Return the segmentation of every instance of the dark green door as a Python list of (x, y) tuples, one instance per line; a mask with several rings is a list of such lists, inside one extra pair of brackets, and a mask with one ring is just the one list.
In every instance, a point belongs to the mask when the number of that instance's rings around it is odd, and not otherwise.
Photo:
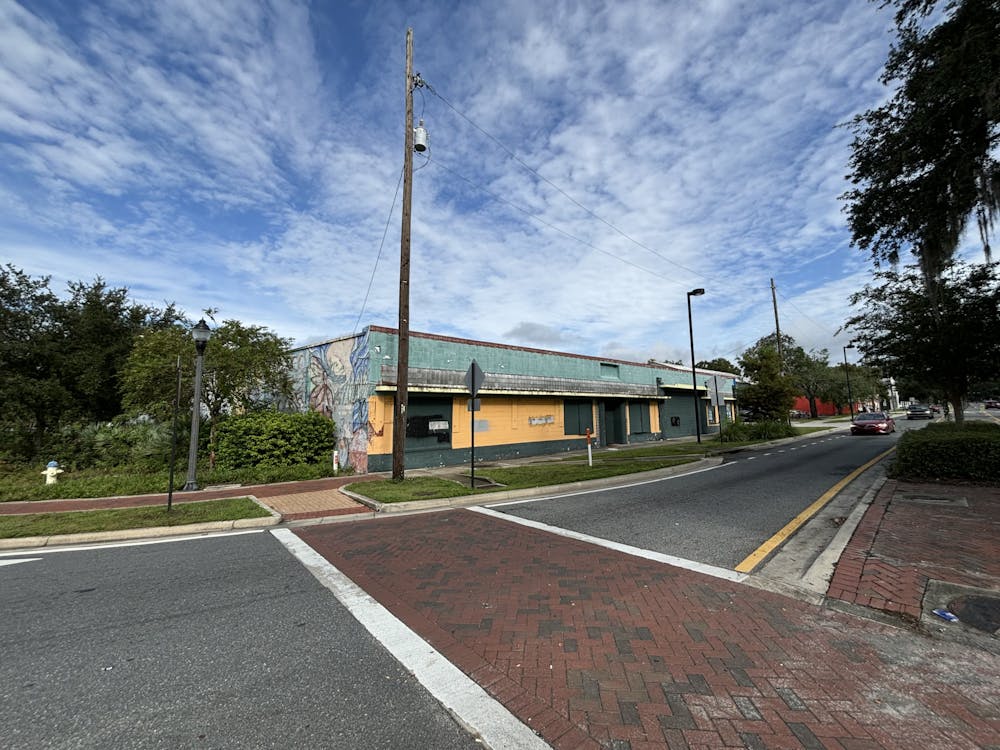
[(601, 429), (602, 445), (617, 444), (623, 444), (627, 442), (624, 401), (603, 401), (601, 410), (602, 416)]

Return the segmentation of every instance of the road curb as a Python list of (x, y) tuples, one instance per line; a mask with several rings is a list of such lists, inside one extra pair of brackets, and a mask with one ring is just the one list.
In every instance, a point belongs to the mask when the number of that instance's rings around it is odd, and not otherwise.
[(394, 503), (383, 503), (359, 494), (341, 489), (344, 494), (371, 508), (377, 513), (403, 513), (490, 504), (511, 500), (542, 497), (580, 491), (615, 487), (634, 482), (651, 480), (689, 473), (722, 464), (724, 460), (722, 457), (712, 457), (671, 467), (592, 480), (518, 490), (491, 492), (448, 498), (442, 498)]
[(279, 524), (282, 520), (282, 516), (252, 495), (239, 495), (248, 498), (269, 513), (268, 517), (239, 519), (170, 526), (129, 529), (110, 531), (0, 539), (0, 551), (97, 543), (194, 535), (260, 528), (265, 528)]

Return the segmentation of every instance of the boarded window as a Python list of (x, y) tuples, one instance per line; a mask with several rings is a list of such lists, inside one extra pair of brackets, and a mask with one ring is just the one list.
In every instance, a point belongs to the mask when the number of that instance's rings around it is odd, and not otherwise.
[(589, 427), (593, 433), (593, 412), (591, 400), (566, 399), (564, 403), (564, 434), (571, 435), (583, 435)]
[(629, 410), (630, 434), (646, 433), (650, 433), (650, 406), (646, 403), (641, 402), (639, 403), (629, 403)]

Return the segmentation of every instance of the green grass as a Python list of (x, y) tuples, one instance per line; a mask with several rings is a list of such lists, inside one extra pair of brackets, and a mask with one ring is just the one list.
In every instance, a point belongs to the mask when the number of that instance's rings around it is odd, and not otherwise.
[(469, 495), (570, 483), (630, 474), (678, 465), (695, 461), (699, 457), (668, 457), (633, 461), (615, 458), (602, 462), (596, 458), (592, 467), (583, 462), (539, 462), (514, 467), (477, 469), (477, 478), (487, 478), (504, 486), (473, 489), (457, 482), (439, 478), (421, 477), (409, 478), (400, 483), (389, 480), (378, 480), (348, 485), (347, 489), (383, 503), (392, 503), (437, 498), (448, 498)]
[[(144, 470), (133, 467), (120, 467), (75, 471), (68, 469), (60, 476), (57, 484), (45, 485), (40, 468), (21, 468), (0, 472), (0, 502), (45, 500), (72, 498), (95, 498), (160, 493), (168, 492), (168, 472), (166, 468), (156, 471)], [(332, 475), (331, 466), (325, 464), (284, 467), (258, 467), (236, 470), (210, 470), (206, 467), (198, 467), (197, 480), (201, 487), (220, 484), (237, 484), (248, 485), (321, 478)], [(174, 489), (179, 490), (186, 481), (186, 468), (178, 468), (174, 476)]]
[(174, 504), (172, 510), (168, 513), (165, 505), (121, 509), (13, 515), (0, 515), (0, 538), (16, 538), (169, 526), (179, 526), (214, 521), (221, 521), (264, 517), (270, 514), (248, 497)]
[(458, 497), (475, 493), (470, 488), (450, 480), (434, 477), (410, 477), (401, 482), (395, 482), (391, 480), (377, 480), (347, 485), (345, 489), (383, 503), (391, 503), (442, 498)]

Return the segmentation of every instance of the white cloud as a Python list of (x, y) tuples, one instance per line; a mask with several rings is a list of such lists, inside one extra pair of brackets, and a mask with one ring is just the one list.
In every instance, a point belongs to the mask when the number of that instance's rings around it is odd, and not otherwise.
[(834, 126), (885, 96), (876, 79), (886, 50), (887, 16), (864, 0), (737, 3), (579, 2), (434, 5), (387, 2), (332, 8), (295, 2), (97, 2), (56, 14), (0, 0), (0, 228), (2, 253), (33, 273), (54, 265), (67, 280), (100, 276), (140, 291), (148, 302), (174, 300), (193, 313), (207, 306), (300, 340), (339, 336), (366, 322), (395, 326), (401, 207), (392, 208), (403, 155), (403, 35), (383, 19), (407, 18), (414, 28), (415, 67), (432, 88), (415, 92), (415, 107), (431, 134), (430, 163), (417, 172), (413, 182), (411, 325), (418, 330), (637, 359), (687, 359), (686, 290), (703, 285), (708, 293), (697, 301), (698, 357), (727, 356), (773, 329), (769, 279), (789, 299), (787, 329), (818, 346), (829, 346), (867, 259), (850, 247), (837, 196), (843, 192), (849, 133)]

